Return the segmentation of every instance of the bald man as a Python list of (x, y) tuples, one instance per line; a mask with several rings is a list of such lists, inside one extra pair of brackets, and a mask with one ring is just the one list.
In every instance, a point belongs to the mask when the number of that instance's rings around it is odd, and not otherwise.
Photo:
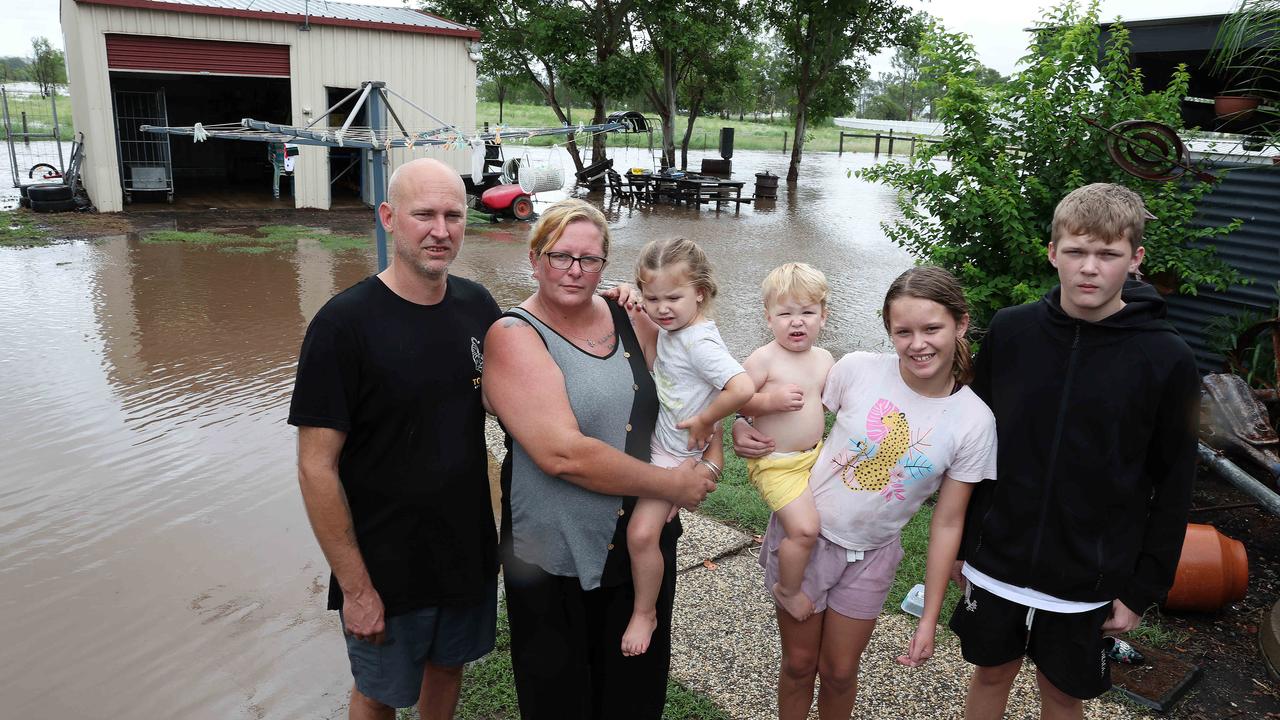
[(417, 704), (423, 720), (452, 718), (458, 696), (463, 665), (493, 649), (496, 612), (496, 539), (488, 486), (480, 384), (484, 334), (501, 313), (491, 295), (478, 283), (447, 274), (462, 246), (467, 214), (463, 181), (455, 171), (437, 160), (419, 159), (398, 167), (391, 177), (387, 201), (378, 208), (380, 220), (395, 242), (389, 267), (334, 296), (313, 318), (302, 345), (288, 422), (298, 427), (298, 472), (304, 504), (317, 539), (331, 567), (328, 608), (339, 611), (355, 683), (350, 695), (350, 719), (394, 718), (395, 709)]

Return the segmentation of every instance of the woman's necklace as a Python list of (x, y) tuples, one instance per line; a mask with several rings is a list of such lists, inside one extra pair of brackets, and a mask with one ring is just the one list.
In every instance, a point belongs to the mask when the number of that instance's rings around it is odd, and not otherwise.
[[(561, 326), (556, 329), (586, 344), (588, 348), (593, 349), (601, 346), (612, 349), (616, 342), (616, 330), (611, 326), (608, 332), (594, 339), (582, 336), (569, 331), (565, 327)], [(549, 319), (552, 314), (539, 297), (537, 301), (545, 316)]]

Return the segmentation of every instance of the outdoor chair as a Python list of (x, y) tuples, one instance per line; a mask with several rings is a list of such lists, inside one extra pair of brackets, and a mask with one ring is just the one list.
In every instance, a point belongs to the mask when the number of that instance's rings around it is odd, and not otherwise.
[(638, 198), (635, 188), (628, 183), (624, 183), (620, 175), (617, 171), (610, 169), (607, 173), (607, 180), (610, 191), (614, 196), (624, 201), (629, 205), (633, 204)]

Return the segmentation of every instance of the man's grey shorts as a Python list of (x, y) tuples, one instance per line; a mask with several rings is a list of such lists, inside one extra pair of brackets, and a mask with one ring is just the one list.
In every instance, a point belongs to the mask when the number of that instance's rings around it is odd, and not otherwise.
[(391, 707), (401, 708), (413, 706), (419, 699), (426, 664), (450, 667), (457, 667), (484, 656), (494, 648), (496, 620), (496, 577), (482, 603), (470, 606), (426, 608), (386, 618), (385, 642), (378, 646), (344, 633), (353, 676), (358, 690), (366, 696)]

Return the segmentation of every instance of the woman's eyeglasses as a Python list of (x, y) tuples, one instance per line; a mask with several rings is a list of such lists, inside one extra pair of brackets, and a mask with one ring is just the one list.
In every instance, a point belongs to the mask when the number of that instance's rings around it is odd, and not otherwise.
[(599, 273), (606, 263), (606, 258), (597, 256), (585, 256), (579, 257), (561, 252), (547, 252), (543, 254), (552, 268), (563, 270), (569, 270), (575, 261), (579, 263), (582, 273)]

